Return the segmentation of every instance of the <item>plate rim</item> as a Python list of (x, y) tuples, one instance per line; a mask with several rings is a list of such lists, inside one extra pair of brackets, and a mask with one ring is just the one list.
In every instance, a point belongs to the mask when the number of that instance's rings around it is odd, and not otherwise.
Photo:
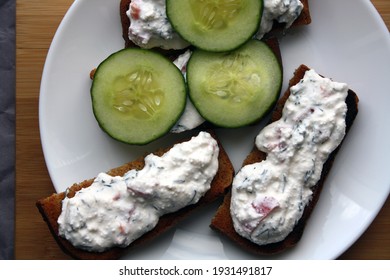
[[(54, 55), (59, 38), (64, 29), (66, 28), (67, 22), (77, 10), (78, 6), (88, 0), (75, 0), (72, 4), (59, 24), (49, 48), (42, 72), (39, 97), (39, 129), (42, 148), (46, 165), (48, 169), (50, 178), (57, 192), (58, 190), (58, 183), (53, 174), (55, 172), (52, 167), (48, 162), (49, 153), (47, 149), (46, 141), (48, 140), (44, 126), (42, 121), (45, 103), (44, 94), (41, 93), (45, 91), (45, 86), (49, 77), (48, 70)], [(341, 255), (359, 239), (363, 233), (367, 230), (383, 207), (389, 196), (390, 192), (390, 185), (387, 194), (384, 194), (381, 198), (380, 207), (377, 207), (370, 217), (369, 222), (366, 226), (361, 228), (356, 235), (356, 238), (353, 239), (341, 249), (339, 253), (330, 258), (337, 258)], [(389, 32), (387, 26), (371, 1), (367, 0), (360, 0), (366, 7), (370, 11), (370, 15), (374, 18), (382, 34), (383, 35)], [(390, 35), (387, 38), (387, 46), (390, 51)]]

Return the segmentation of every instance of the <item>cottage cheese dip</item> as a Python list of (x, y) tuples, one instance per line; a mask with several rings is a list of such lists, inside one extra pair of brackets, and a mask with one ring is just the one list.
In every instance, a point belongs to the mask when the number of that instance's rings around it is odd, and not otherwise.
[(126, 14), (129, 17), (130, 23), (128, 35), (129, 35), (129, 39), (139, 46), (147, 49), (157, 47), (164, 49), (182, 49), (190, 45), (189, 43), (180, 37), (173, 29), (166, 15), (166, 0), (132, 0), (129, 6), (129, 9)]
[(298, 0), (264, 0), (263, 14), (261, 20), (259, 29), (255, 37), (258, 39), (260, 39), (267, 33), (272, 29), (273, 24), (275, 20), (280, 23), (285, 23), (285, 28), (289, 28), (292, 24), (299, 16), (303, 8), (303, 4)]
[(125, 247), (145, 233), (153, 229), (162, 215), (176, 211), (188, 205), (195, 204), (210, 189), (210, 185), (218, 169), (218, 160), (219, 148), (215, 139), (208, 132), (200, 132), (199, 135), (186, 142), (175, 145), (161, 157), (151, 154), (145, 158), (145, 167), (141, 170), (130, 170), (123, 177), (117, 176), (113, 177), (102, 172), (98, 175), (91, 186), (78, 191), (73, 198), (65, 198), (62, 203), (62, 212), (58, 219), (59, 235), (71, 242), (75, 247), (94, 252), (101, 252), (114, 246)]
[(282, 241), (291, 232), (303, 213), (305, 207), (312, 197), (312, 188), (320, 178), (323, 166), (330, 153), (338, 147), (345, 135), (346, 124), (345, 119), (347, 108), (345, 101), (348, 89), (347, 84), (334, 82), (329, 79), (320, 77), (314, 70), (308, 70), (301, 81), (291, 88), (291, 93), (284, 107), (281, 119), (272, 123), (263, 129), (256, 138), (256, 147), (267, 154), (266, 160), (243, 167), (234, 179), (232, 189), (231, 212), (235, 229), (237, 233), (257, 244), (262, 245)]
[[(199, 113), (193, 104), (189, 97), (187, 97), (186, 107), (180, 118), (177, 122), (172, 128), (170, 132), (175, 133), (180, 133), (197, 127), (206, 121)], [(186, 80), (186, 69), (188, 61), (190, 58), (192, 53), (189, 49), (182, 54), (177, 57), (173, 62), (176, 66), (182, 73)]]

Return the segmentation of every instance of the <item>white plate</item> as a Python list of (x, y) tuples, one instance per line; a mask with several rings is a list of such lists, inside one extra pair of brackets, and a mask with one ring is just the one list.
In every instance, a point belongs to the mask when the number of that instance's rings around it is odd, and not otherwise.
[[(347, 82), (360, 96), (360, 112), (336, 160), (318, 204), (297, 247), (272, 258), (291, 259), (335, 259), (348, 248), (366, 229), (380, 210), (390, 191), (390, 127), (387, 122), (390, 118), (389, 110), (390, 98), (388, 82), (390, 75), (390, 42), (388, 30), (369, 0), (310, 0), (312, 24), (290, 32), (281, 39), (281, 48), (284, 64), (284, 89), (295, 68), (304, 63), (336, 81)], [(59, 27), (51, 45), (44, 68), (41, 86), (39, 112), (41, 137), (45, 158), (51, 178), (57, 191), (63, 191), (73, 183), (94, 177), (98, 173), (132, 160), (139, 155), (173, 142), (175, 137), (167, 136), (149, 145), (141, 147), (126, 145), (113, 140), (100, 130), (92, 114), (89, 90), (91, 83), (88, 73), (111, 53), (123, 48), (124, 44), (121, 35), (121, 28), (118, 10), (119, 1), (93, 0), (77, 0), (70, 8)], [(208, 225), (217, 205), (213, 205), (198, 213), (139, 252), (132, 253), (125, 257), (143, 259), (154, 258), (185, 259), (240, 259), (253, 258), (209, 229)], [(237, 171), (253, 144), (253, 139), (262, 126), (232, 130), (217, 130), (219, 135)]]

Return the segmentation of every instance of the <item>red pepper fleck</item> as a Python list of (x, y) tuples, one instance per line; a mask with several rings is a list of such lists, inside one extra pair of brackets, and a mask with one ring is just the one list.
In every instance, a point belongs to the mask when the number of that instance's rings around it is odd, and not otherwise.
[(140, 17), (140, 11), (141, 11), (140, 7), (139, 7), (135, 4), (134, 3), (130, 3), (130, 14), (133, 19), (138, 20)]
[(263, 216), (262, 219), (263, 219), (270, 214), (269, 213), (273, 211), (275, 208), (279, 207), (279, 204), (277, 200), (273, 197), (265, 197), (263, 198), (255, 201), (251, 204), (254, 209), (255, 209), (257, 213), (261, 214)]
[(120, 224), (119, 229), (120, 234), (125, 234), (125, 230), (123, 226), (121, 225)]

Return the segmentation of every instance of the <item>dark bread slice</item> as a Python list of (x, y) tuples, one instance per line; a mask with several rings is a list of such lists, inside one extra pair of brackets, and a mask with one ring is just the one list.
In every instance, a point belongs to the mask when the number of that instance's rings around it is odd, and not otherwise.
[[(128, 34), (128, 30), (130, 25), (130, 21), (126, 13), (129, 7), (131, 0), (121, 0), (119, 9), (120, 11), (120, 16), (122, 28), (122, 36), (125, 42), (125, 47), (136, 47), (136, 45), (129, 39)], [(309, 7), (308, 0), (301, 0), (304, 7), (300, 15), (294, 22), (291, 27), (296, 27), (304, 25), (307, 25), (311, 23), (311, 17)], [(158, 50), (164, 54), (176, 56), (183, 51), (171, 50), (162, 50)], [(276, 23), (270, 33), (283, 30), (284, 28), (284, 24)]]
[(297, 19), (292, 25), (292, 26), (296, 27), (310, 24), (311, 22), (311, 16), (310, 11), (309, 0), (301, 0), (301, 2), (303, 5), (303, 9), (300, 15)]
[[(131, 2), (131, 0), (121, 0), (120, 3), (119, 10), (122, 29), (122, 36), (125, 42), (125, 48), (132, 47), (139, 47), (129, 39), (128, 32), (130, 24), (130, 20), (127, 15), (126, 13), (129, 8), (129, 6)], [(184, 49), (178, 50), (166, 50), (159, 48), (152, 48), (156, 51), (166, 56), (171, 58), (173, 60), (179, 55), (183, 53)]]
[(122, 36), (125, 42), (125, 47), (135, 47), (136, 45), (130, 40), (128, 35), (130, 23), (130, 19), (128, 17), (126, 13), (128, 11), (131, 0), (121, 0), (120, 3), (119, 10), (121, 23), (122, 29)]
[[(219, 169), (211, 184), (211, 189), (201, 198), (197, 204), (191, 205), (184, 208), (175, 213), (167, 214), (161, 217), (156, 227), (151, 231), (145, 234), (125, 248), (116, 247), (101, 253), (95, 253), (86, 251), (76, 248), (69, 242), (58, 235), (58, 225), (57, 220), (61, 212), (62, 202), (65, 196), (73, 197), (78, 190), (89, 187), (92, 183), (94, 179), (89, 179), (77, 184), (73, 184), (69, 189), (67, 195), (65, 192), (53, 194), (36, 202), (36, 204), (44, 220), (47, 224), (56, 241), (65, 253), (76, 259), (116, 259), (120, 257), (131, 249), (145, 244), (171, 228), (188, 216), (192, 212), (200, 207), (208, 205), (217, 199), (224, 196), (230, 187), (234, 172), (233, 167), (227, 154), (213, 132), (208, 130), (218, 142), (220, 151), (218, 159), (219, 161)], [(144, 156), (133, 161), (113, 169), (108, 172), (111, 176), (121, 176), (131, 169), (142, 169), (144, 165)], [(171, 148), (157, 150), (154, 154), (161, 155)]]
[[(300, 0), (303, 5), (303, 8), (299, 17), (295, 20), (291, 26), (292, 27), (297, 27), (307, 25), (311, 23), (311, 17), (309, 4), (309, 0)], [(283, 23), (279, 23), (275, 21), (272, 29), (269, 34), (273, 34), (275, 32), (283, 31), (285, 28), (285, 24)]]
[[(305, 209), (303, 215), (291, 233), (283, 241), (271, 244), (260, 246), (253, 243), (247, 239), (237, 234), (234, 228), (230, 212), (230, 206), (231, 194), (230, 192), (226, 195), (222, 204), (217, 211), (211, 222), (210, 227), (228, 238), (244, 249), (255, 254), (272, 254), (280, 252), (297, 244), (303, 233), (305, 225), (317, 202), (327, 176), (328, 175), (337, 153), (341, 146), (341, 143), (338, 148), (331, 153), (324, 165), (320, 180), (312, 189), (313, 193), (312, 199)], [(359, 100), (356, 94), (350, 89), (346, 101), (347, 106), (346, 125), (346, 132), (348, 132), (358, 112), (358, 104)], [(281, 118), (283, 107), (287, 99), (290, 94), (290, 90), (288, 89), (278, 102), (272, 114), (270, 122), (273, 122)], [(266, 158), (266, 154), (259, 150), (255, 146), (251, 152), (244, 161), (242, 165), (246, 165), (261, 161)], [(303, 77), (305, 73), (309, 69), (306, 65), (302, 65), (296, 69), (293, 77), (289, 83), (289, 88), (298, 83)]]

